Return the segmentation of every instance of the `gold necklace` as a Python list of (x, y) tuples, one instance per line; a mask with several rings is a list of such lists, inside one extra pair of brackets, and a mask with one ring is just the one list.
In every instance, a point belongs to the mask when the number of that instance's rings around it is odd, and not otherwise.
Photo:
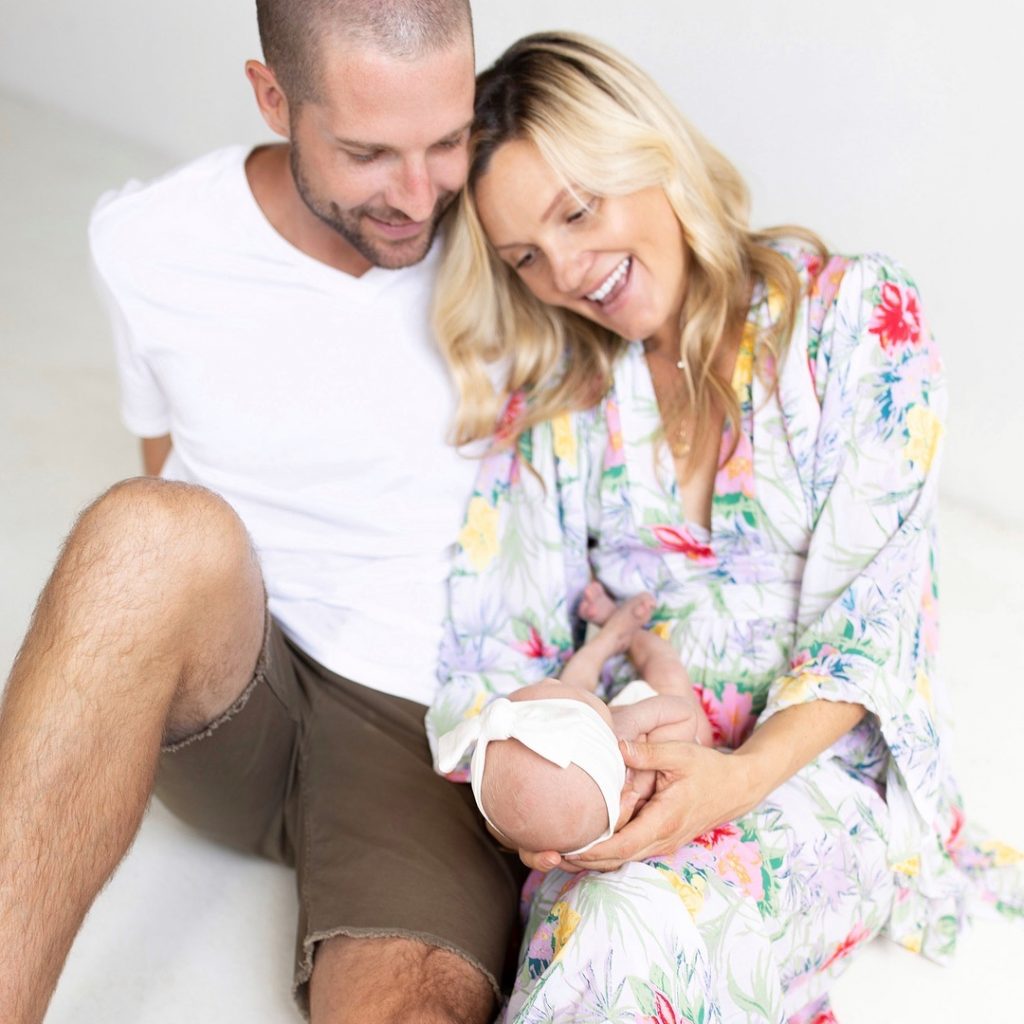
[[(682, 409), (683, 404), (680, 400), (684, 389), (680, 387), (672, 387), (672, 394), (667, 394), (656, 373), (650, 372), (651, 379), (659, 412), (664, 438), (674, 459), (685, 459), (690, 455), (692, 448), (689, 426)], [(673, 367), (689, 377), (689, 369), (681, 358)], [(650, 353), (648, 352), (648, 366), (651, 372)]]

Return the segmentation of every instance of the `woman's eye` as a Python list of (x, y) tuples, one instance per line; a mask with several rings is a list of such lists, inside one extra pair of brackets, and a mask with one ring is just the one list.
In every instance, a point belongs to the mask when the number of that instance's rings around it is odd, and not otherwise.
[(569, 214), (567, 218), (568, 223), (576, 223), (582, 221), (596, 210), (597, 199), (591, 199)]
[(532, 264), (535, 255), (531, 252), (526, 253), (518, 260), (514, 264), (514, 269), (517, 271), (524, 269)]

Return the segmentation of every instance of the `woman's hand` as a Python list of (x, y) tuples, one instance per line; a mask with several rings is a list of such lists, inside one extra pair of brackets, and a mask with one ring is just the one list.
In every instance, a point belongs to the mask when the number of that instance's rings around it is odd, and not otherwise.
[(781, 710), (760, 725), (736, 752), (723, 752), (689, 742), (649, 743), (619, 742), (627, 768), (656, 771), (655, 792), (631, 820), (606, 841), (568, 862), (552, 851), (519, 854), (526, 865), (544, 872), (558, 866), (567, 871), (591, 870), (610, 871), (628, 862), (671, 853), (710, 829), (736, 819), (756, 806), (762, 799), (825, 750), (863, 719), (865, 708), (853, 703), (816, 700)]
[(745, 758), (734, 753), (725, 753), (690, 742), (646, 743), (621, 742), (620, 746), (627, 766), (639, 770), (653, 770), (656, 774), (655, 792), (633, 819), (608, 840), (573, 859), (565, 869), (611, 871), (628, 862), (671, 853), (700, 835), (749, 811), (764, 796), (751, 781)]

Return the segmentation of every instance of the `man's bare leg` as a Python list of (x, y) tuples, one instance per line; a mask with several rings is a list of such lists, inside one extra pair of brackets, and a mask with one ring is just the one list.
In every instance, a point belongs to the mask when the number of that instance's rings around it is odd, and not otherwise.
[(491, 984), (482, 972), (453, 952), (403, 938), (350, 938), (342, 936), (325, 941), (318, 949), (310, 982), (311, 1024), (390, 1024), (395, 1021), (414, 1021), (418, 1024), (485, 1024), (493, 1019), (495, 998)]
[(639, 594), (616, 606), (601, 585), (594, 580), (585, 590), (580, 606), (580, 616), (586, 620), (601, 625), (601, 630), (572, 656), (561, 673), (561, 681), (594, 692), (602, 667), (610, 657), (626, 652), (635, 637), (649, 619), (654, 607), (654, 601), (650, 594)]
[(39, 1024), (69, 949), (89, 906), (132, 842), (150, 794), (162, 738), (187, 736), (230, 706), (249, 682), (262, 643), (264, 604), (261, 576), (246, 533), (238, 517), (220, 498), (200, 488), (140, 478), (113, 487), (80, 517), (42, 594), (8, 684), (0, 719), (0, 1015), (5, 1024)]

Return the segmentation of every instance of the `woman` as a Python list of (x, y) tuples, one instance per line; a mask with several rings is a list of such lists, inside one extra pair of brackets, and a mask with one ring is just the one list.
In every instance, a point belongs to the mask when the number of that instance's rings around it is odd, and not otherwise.
[[(884, 929), (902, 944), (941, 961), (950, 955), (964, 914), (966, 866), (981, 872), (999, 860), (998, 851), (968, 848), (956, 787), (948, 769), (935, 674), (936, 593), (934, 575), (935, 468), (945, 401), (941, 366), (910, 277), (884, 257), (832, 258), (806, 230), (749, 231), (745, 188), (731, 165), (686, 124), (652, 82), (614, 52), (576, 35), (538, 35), (519, 41), (480, 79), (468, 185), (451, 231), (438, 300), (437, 328), (461, 387), (459, 441), (486, 437), (507, 398), (495, 448), (485, 460), (460, 538), (440, 694), (427, 720), (433, 740), (497, 695), (557, 673), (582, 638), (576, 604), (592, 576), (619, 598), (647, 590), (658, 600), (655, 629), (676, 645), (717, 731), (719, 750), (683, 743), (626, 749), (627, 765), (659, 770), (658, 793), (615, 836), (567, 865), (554, 852), (533, 856), (527, 940), (507, 1016), (516, 1020), (828, 1020), (827, 986), (853, 949)], [(606, 677), (606, 697), (630, 675), (625, 664)], [(491, 387), (495, 363), (507, 374), (507, 394)]]

